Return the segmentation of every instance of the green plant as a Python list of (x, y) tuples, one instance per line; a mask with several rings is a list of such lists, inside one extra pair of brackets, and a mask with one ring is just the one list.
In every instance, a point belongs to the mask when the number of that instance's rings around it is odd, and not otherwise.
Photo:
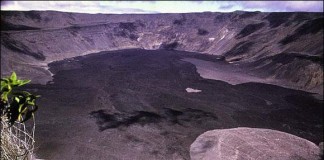
[(36, 98), (41, 97), (32, 94), (26, 91), (17, 91), (16, 88), (24, 85), (30, 82), (30, 80), (22, 80), (18, 79), (16, 74), (14, 71), (9, 77), (5, 78), (1, 78), (1, 98), (0, 107), (1, 119), (2, 121), (6, 121), (11, 126), (15, 123), (13, 122), (18, 122), (22, 123), (30, 119), (34, 114), (34, 112), (39, 108), (36, 104)]

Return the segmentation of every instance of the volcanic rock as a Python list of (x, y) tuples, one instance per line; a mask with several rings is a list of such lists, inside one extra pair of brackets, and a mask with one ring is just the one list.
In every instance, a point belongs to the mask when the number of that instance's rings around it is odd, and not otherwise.
[(275, 130), (254, 128), (235, 128), (231, 129), (218, 129), (206, 132), (201, 135), (191, 144), (190, 151), (190, 156), (192, 160), (253, 160), (257, 159), (290, 160), (304, 159), (311, 160), (318, 160), (320, 149), (313, 143), (309, 141), (293, 135)]

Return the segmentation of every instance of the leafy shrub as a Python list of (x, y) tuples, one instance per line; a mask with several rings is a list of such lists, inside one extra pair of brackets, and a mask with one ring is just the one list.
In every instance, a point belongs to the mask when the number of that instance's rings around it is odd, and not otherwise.
[(30, 119), (38, 108), (35, 101), (40, 96), (36, 96), (28, 92), (24, 91), (16, 91), (15, 89), (20, 86), (22, 86), (30, 82), (30, 80), (19, 80), (15, 72), (13, 72), (10, 77), (1, 79), (1, 101), (0, 105), (1, 121), (5, 121), (11, 126), (15, 123), (13, 122), (18, 122), (22, 123)]

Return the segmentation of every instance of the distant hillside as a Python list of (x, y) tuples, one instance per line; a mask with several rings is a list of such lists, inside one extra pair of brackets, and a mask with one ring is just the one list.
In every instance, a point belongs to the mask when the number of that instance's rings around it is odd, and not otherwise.
[(155, 49), (171, 49), (218, 55), (223, 55), (228, 62), (240, 64), (244, 64), (250, 71), (262, 77), (277, 80), (284, 80), (288, 87), (321, 93), (323, 88), (323, 13), (276, 13), (246, 12), (240, 11), (229, 13), (214, 13), (210, 12), (177, 14), (148, 14), (128, 15), (67, 13), (52, 11), (1, 11), (1, 75), (8, 75), (11, 70), (15, 70), (18, 74), (31, 79), (39, 83), (45, 83), (52, 78), (46, 66), (50, 62), (101, 51), (132, 48)]

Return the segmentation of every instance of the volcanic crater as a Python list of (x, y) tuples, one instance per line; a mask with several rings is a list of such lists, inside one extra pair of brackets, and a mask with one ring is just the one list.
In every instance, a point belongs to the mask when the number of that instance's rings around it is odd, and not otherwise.
[[(272, 129), (292, 134), (318, 144), (323, 140), (323, 13), (270, 13), (237, 11), (230, 13), (213, 13), (159, 14), (123, 15), (69, 13), (52, 11), (1, 11), (1, 42), (1, 76), (9, 75), (12, 69), (24, 78), (32, 79), (33, 83), (23, 88), (41, 96), (38, 101), (39, 109), (36, 115), (36, 156), (45, 159), (190, 159), (189, 148), (197, 137), (208, 130), (244, 127)], [(188, 87), (198, 92), (187, 92)]]

